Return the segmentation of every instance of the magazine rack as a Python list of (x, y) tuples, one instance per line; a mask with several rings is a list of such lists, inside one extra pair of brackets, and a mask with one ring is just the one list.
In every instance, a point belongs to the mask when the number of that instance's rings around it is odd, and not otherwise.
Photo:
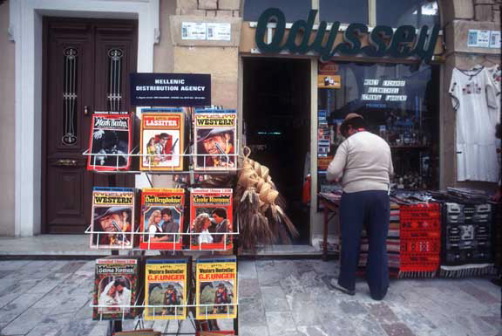
[[(169, 166), (165, 167), (161, 170), (157, 169), (129, 170), (125, 170), (117, 164), (115, 167), (111, 166), (107, 166), (108, 170), (100, 170), (98, 165), (90, 165), (90, 166), (94, 172), (107, 174), (139, 174), (143, 173), (156, 175), (171, 174), (192, 174), (196, 173), (211, 174), (216, 174), (220, 175), (225, 174), (235, 174), (238, 167), (234, 167), (226, 169), (220, 169), (208, 167), (206, 164), (206, 160), (204, 160), (204, 164), (196, 170), (192, 169), (184, 170), (175, 169), (174, 165), (170, 167)], [(171, 154), (171, 156), (178, 157), (182, 160), (200, 157), (206, 158), (211, 156), (211, 154), (196, 154), (185, 153), (181, 154)], [(127, 157), (141, 159), (151, 157), (155, 157), (155, 154), (142, 154), (138, 153), (136, 148), (127, 155)], [(233, 158), (233, 162), (237, 162), (237, 159), (241, 156), (237, 153), (233, 153), (231, 154), (224, 154), (228, 159)], [(96, 156), (96, 154), (92, 154), (87, 150), (83, 152), (83, 156), (91, 157)], [(106, 154), (110, 157), (120, 157), (125, 156), (122, 154)], [(151, 168), (156, 168), (152, 164)]]
[[(122, 310), (122, 318), (110, 320), (107, 335), (111, 336), (116, 332), (122, 331), (122, 324), (125, 319), (125, 312), (131, 309), (140, 310), (144, 308), (154, 309), (163, 309), (173, 307), (181, 307), (187, 308), (188, 313), (185, 319), (174, 320), (165, 320), (167, 323), (162, 335), (193, 335), (193, 333), (184, 333), (180, 332), (183, 325), (188, 320), (196, 331), (199, 325), (204, 324), (203, 320), (212, 327), (218, 330), (217, 319), (197, 320), (195, 318), (194, 308), (207, 306), (214, 307), (214, 304), (155, 305), (145, 305), (144, 302), (135, 302), (135, 305), (119, 306), (116, 307)], [(236, 174), (239, 154), (226, 154), (227, 158), (232, 158), (236, 165), (234, 168), (218, 170), (214, 169), (205, 169), (205, 159), (203, 169), (191, 170), (191, 163), (188, 170), (178, 170), (166, 168), (163, 170), (123, 170), (118, 167), (118, 162), (116, 169), (100, 170), (92, 166), (94, 172), (108, 175), (108, 182), (110, 187), (117, 187), (116, 174), (138, 174), (145, 173), (151, 186), (153, 186), (148, 174), (154, 175), (175, 174), (189, 175), (190, 178), (186, 185), (195, 185), (195, 174), (216, 174), (220, 175), (229, 174)], [(223, 239), (223, 249), (202, 249), (201, 244), (197, 250), (193, 248), (171, 249), (157, 249), (129, 247), (124, 245), (111, 248), (111, 256), (112, 255), (119, 255), (120, 250), (127, 250), (129, 255), (144, 255), (148, 251), (160, 251), (163, 255), (170, 252), (173, 256), (177, 253), (199, 253), (201, 252), (215, 254), (217, 252), (226, 252), (233, 249), (234, 255), (237, 255), (238, 237), (239, 234), (237, 226), (237, 232), (211, 233), (213, 235), (228, 235), (235, 236), (232, 240), (232, 246), (227, 248), (227, 240)], [(180, 156), (180, 160), (188, 159), (184, 162), (202, 157), (206, 157), (210, 154), (205, 155), (201, 154), (196, 155), (184, 153), (185, 154), (172, 154)], [(157, 235), (183, 236), (190, 236), (200, 234), (191, 232), (184, 232), (182, 233), (157, 233)], [(94, 248), (99, 248), (100, 235), (106, 233), (93, 231), (91, 224), (84, 233), (97, 235), (98, 245)], [(127, 156), (140, 160), (146, 157), (155, 155), (134, 153), (136, 148)], [(133, 329), (144, 328), (143, 313), (137, 319)], [(223, 304), (218, 303), (218, 306), (233, 306), (238, 315), (238, 299), (231, 303)], [(196, 286), (192, 283), (189, 292), (189, 298), (186, 302), (195, 302), (193, 290)], [(238, 335), (238, 318), (228, 317), (233, 319), (233, 327), (235, 335)], [(170, 323), (178, 323), (176, 332), (167, 332)], [(140, 232), (138, 227), (135, 232), (132, 232), (133, 237), (146, 234), (144, 232)], [(91, 157), (95, 155), (86, 150), (83, 155)], [(100, 308), (106, 306), (90, 304), (92, 308)], [(110, 156), (119, 156), (122, 154), (107, 154)], [(139, 289), (140, 292), (144, 290), (144, 284)], [(231, 316), (230, 310), (228, 309), (226, 315)], [(110, 249), (107, 244), (106, 249)]]

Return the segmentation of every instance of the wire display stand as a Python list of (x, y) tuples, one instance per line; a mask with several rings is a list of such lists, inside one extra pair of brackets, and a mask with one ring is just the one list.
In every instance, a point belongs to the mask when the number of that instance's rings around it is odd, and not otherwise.
[[(202, 175), (229, 175), (237, 173), (238, 160), (240, 156), (238, 153), (220, 154), (224, 162), (232, 162), (234, 166), (218, 167), (210, 167), (206, 165), (206, 158), (215, 156), (211, 154), (193, 154), (187, 153), (169, 155), (183, 162), (187, 170), (181, 170), (174, 167), (165, 166), (161, 169), (151, 164), (150, 169), (132, 170), (125, 170), (119, 164), (118, 156), (125, 157), (129, 160), (145, 160), (151, 162), (155, 154), (140, 154), (136, 146), (131, 152), (126, 154), (114, 153), (107, 154), (107, 156), (116, 157), (117, 166), (108, 166), (106, 170), (102, 170), (99, 165), (91, 164), (87, 167), (96, 173), (108, 175), (108, 183), (110, 187), (117, 187), (116, 174), (145, 174), (151, 186), (154, 186), (148, 175), (189, 175), (186, 185), (192, 186), (196, 184), (196, 177)], [(109, 320), (107, 336), (111, 336), (116, 332), (122, 331), (126, 313), (131, 310), (139, 311), (146, 308), (155, 310), (173, 308), (187, 308), (187, 313), (184, 319), (155, 320), (167, 323), (161, 335), (194, 335), (194, 332), (182, 332), (184, 325), (188, 323), (195, 331), (204, 329), (219, 330), (217, 319), (209, 319), (203, 320), (195, 319), (195, 309), (205, 307), (214, 309), (215, 306), (232, 306), (238, 315), (238, 301), (230, 303), (206, 304), (193, 304), (187, 303), (179, 305), (145, 305), (145, 302), (137, 302), (133, 305), (116, 306), (112, 307), (121, 310), (121, 318)], [(239, 231), (237, 227), (235, 232), (212, 232), (211, 235), (223, 235), (223, 248), (204, 249), (202, 244), (197, 244), (198, 248), (192, 246), (179, 248), (174, 248), (179, 236), (183, 242), (185, 236), (190, 238), (201, 233), (193, 232), (165, 233), (155, 233), (160, 236), (173, 236), (173, 249), (150, 248), (150, 239), (146, 248), (134, 247), (134, 244), (128, 245), (123, 243), (112, 246), (99, 246), (100, 236), (110, 234), (110, 232), (100, 231), (94, 231), (91, 224), (84, 232), (97, 237), (97, 245), (92, 247), (99, 249), (110, 249), (112, 257), (120, 255), (120, 251), (125, 251), (132, 256), (140, 255), (144, 256), (147, 251), (159, 251), (163, 255), (175, 255), (181, 253), (199, 253), (214, 254), (220, 252), (227, 252), (233, 250), (236, 256)], [(134, 330), (145, 328), (144, 312), (134, 319)], [(238, 319), (233, 317), (228, 308), (226, 315), (233, 320), (233, 332), (238, 336)], [(148, 232), (140, 232), (138, 227), (135, 232), (116, 232), (136, 237), (148, 235)], [(187, 302), (194, 302), (194, 289), (196, 285), (192, 284)], [(82, 155), (91, 158), (89, 162), (96, 162), (92, 157), (98, 155), (85, 150)], [(197, 169), (193, 170), (194, 162), (202, 156), (203, 165), (198, 165)], [(110, 306), (90, 304), (92, 308), (110, 308)], [(226, 236), (232, 236), (232, 244), (227, 244)], [(175, 331), (167, 331), (174, 325)], [(101, 312), (99, 320), (104, 320)], [(207, 308), (205, 317), (209, 317)], [(144, 286), (141, 286), (140, 291), (144, 291)], [(235, 148), (239, 148), (237, 141)]]
[[(122, 250), (131, 251), (158, 251), (166, 249), (150, 248), (150, 240), (147, 248), (140, 248), (129, 245), (122, 242), (110, 247), (110, 245), (99, 244), (100, 238), (101, 235), (118, 234), (124, 234), (136, 236), (148, 236), (149, 232), (143, 232), (139, 231), (139, 227), (135, 232), (117, 231), (112, 232), (102, 231), (93, 231), (91, 225), (86, 229), (85, 234), (92, 234), (97, 236), (97, 244), (92, 248), (103, 249), (109, 249), (118, 251)], [(177, 244), (176, 240), (172, 240), (173, 248), (167, 251), (178, 252), (180, 251), (185, 252), (224, 252), (233, 249), (234, 244), (227, 244), (227, 241), (224, 237), (223, 242), (223, 248), (219, 249), (212, 248), (210, 249), (206, 249), (202, 248), (202, 244), (198, 244), (198, 248), (177, 248), (173, 247)], [(191, 232), (169, 233), (160, 232), (155, 235), (162, 236), (196, 236), (201, 234), (198, 232)], [(211, 235), (232, 236), (238, 236), (239, 232), (237, 228), (237, 232), (212, 232)]]
[[(88, 165), (90, 169), (97, 173), (112, 174), (139, 174), (143, 173), (150, 174), (189, 174), (193, 173), (216, 174), (235, 174), (237, 170), (237, 163), (240, 156), (238, 153), (219, 154), (218, 156), (224, 158), (223, 162), (232, 162), (232, 165), (212, 167), (208, 165), (206, 158), (214, 157), (214, 154), (193, 154), (189, 153), (173, 154), (169, 154), (170, 156), (178, 159), (178, 161), (185, 161), (190, 166), (188, 170), (184, 170), (178, 169), (176, 165), (169, 165), (160, 167), (156, 165), (148, 165), (149, 169), (133, 170), (130, 169), (126, 170), (121, 166), (119, 164), (119, 160), (114, 160), (117, 162), (115, 166), (106, 165), (106, 170), (101, 170), (102, 166), (95, 164), (96, 160), (91, 159), (96, 156), (100, 156), (103, 154), (90, 153), (88, 149), (81, 154), (87, 157), (91, 157), (90, 161), (95, 163)], [(138, 153), (138, 149), (134, 148), (130, 153), (126, 154), (114, 153), (106, 154), (107, 157), (127, 157), (131, 159), (144, 160), (151, 162), (158, 154), (150, 154)], [(196, 169), (192, 169), (193, 164), (198, 158), (202, 158), (203, 164), (198, 165)]]

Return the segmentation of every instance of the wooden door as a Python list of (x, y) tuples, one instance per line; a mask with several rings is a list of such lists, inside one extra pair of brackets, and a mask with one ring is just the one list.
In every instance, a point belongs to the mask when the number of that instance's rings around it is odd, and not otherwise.
[(129, 100), (129, 74), (136, 70), (137, 40), (137, 26), (136, 21), (68, 19), (45, 18), (43, 36), (43, 86), (42, 145), (42, 233), (83, 233), (90, 223), (91, 209), (91, 194), (93, 186), (108, 186), (114, 184), (121, 186), (134, 186), (134, 177), (123, 174), (113, 176), (86, 171), (86, 158), (82, 153), (88, 149), (89, 135), (93, 111), (130, 111)]

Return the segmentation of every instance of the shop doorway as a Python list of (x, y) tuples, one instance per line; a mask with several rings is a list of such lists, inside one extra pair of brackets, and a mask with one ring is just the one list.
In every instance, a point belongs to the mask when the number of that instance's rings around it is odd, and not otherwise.
[(287, 203), (286, 212), (301, 234), (295, 242), (299, 244), (308, 244), (310, 239), (310, 226), (309, 207), (302, 203), (302, 191), (304, 182), (308, 169), (307, 157), (310, 149), (311, 136), (310, 131), (310, 99), (311, 94), (310, 81), (310, 61), (305, 59), (293, 59), (252, 57), (243, 59), (243, 108), (244, 134), (247, 144), (252, 150), (252, 158), (270, 168), (270, 174), (280, 193), (285, 199)]
[(137, 62), (137, 21), (121, 20), (100, 20), (45, 18), (43, 25), (43, 55), (42, 142), (41, 146), (42, 176), (42, 233), (83, 233), (90, 223), (91, 209), (91, 194), (93, 186), (134, 186), (134, 177), (122, 174), (116, 176), (93, 173), (86, 170), (86, 158), (83, 154), (88, 146), (93, 111), (130, 111), (129, 100), (129, 74), (135, 71)]

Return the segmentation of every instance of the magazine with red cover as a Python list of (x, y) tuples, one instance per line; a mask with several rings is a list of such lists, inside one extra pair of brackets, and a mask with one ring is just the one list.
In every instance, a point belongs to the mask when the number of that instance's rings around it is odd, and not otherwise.
[(184, 139), (184, 132), (185, 118), (181, 108), (173, 108), (169, 109), (142, 109), (141, 128), (140, 153), (142, 154), (140, 162), (140, 170), (157, 171), (179, 171), (183, 170)]
[(176, 188), (169, 189), (167, 188), (143, 188), (141, 195), (141, 218), (140, 231), (144, 233), (140, 235), (140, 242), (139, 246), (141, 249), (182, 250), (182, 238), (181, 233), (183, 233), (184, 213), (185, 190)]
[(194, 250), (227, 250), (233, 247), (231, 234), (224, 234), (229, 232), (233, 232), (232, 189), (200, 188), (191, 189), (190, 202), (190, 232), (195, 234), (190, 235), (190, 248)]
[(235, 171), (237, 168), (236, 152), (235, 150), (236, 142), (237, 115), (235, 110), (214, 110), (196, 109), (194, 116), (194, 170), (199, 171)]
[(89, 150), (87, 164), (87, 170), (104, 171), (129, 170), (131, 163), (130, 157), (132, 138), (132, 120), (131, 115), (126, 112), (122, 112), (114, 114), (111, 112), (95, 112), (92, 119), (92, 128), (89, 143)]
[(122, 319), (132, 319), (136, 314), (135, 309), (130, 307), (135, 305), (137, 296), (139, 274), (138, 259), (133, 258), (109, 257), (96, 260), (95, 271), (95, 277), (93, 301), (93, 320)]
[(123, 249), (132, 249), (134, 245), (135, 219), (134, 215), (135, 197), (135, 190), (132, 188), (110, 187), (94, 187), (92, 195), (92, 212), (91, 216), (92, 220), (90, 239), (90, 248)]

